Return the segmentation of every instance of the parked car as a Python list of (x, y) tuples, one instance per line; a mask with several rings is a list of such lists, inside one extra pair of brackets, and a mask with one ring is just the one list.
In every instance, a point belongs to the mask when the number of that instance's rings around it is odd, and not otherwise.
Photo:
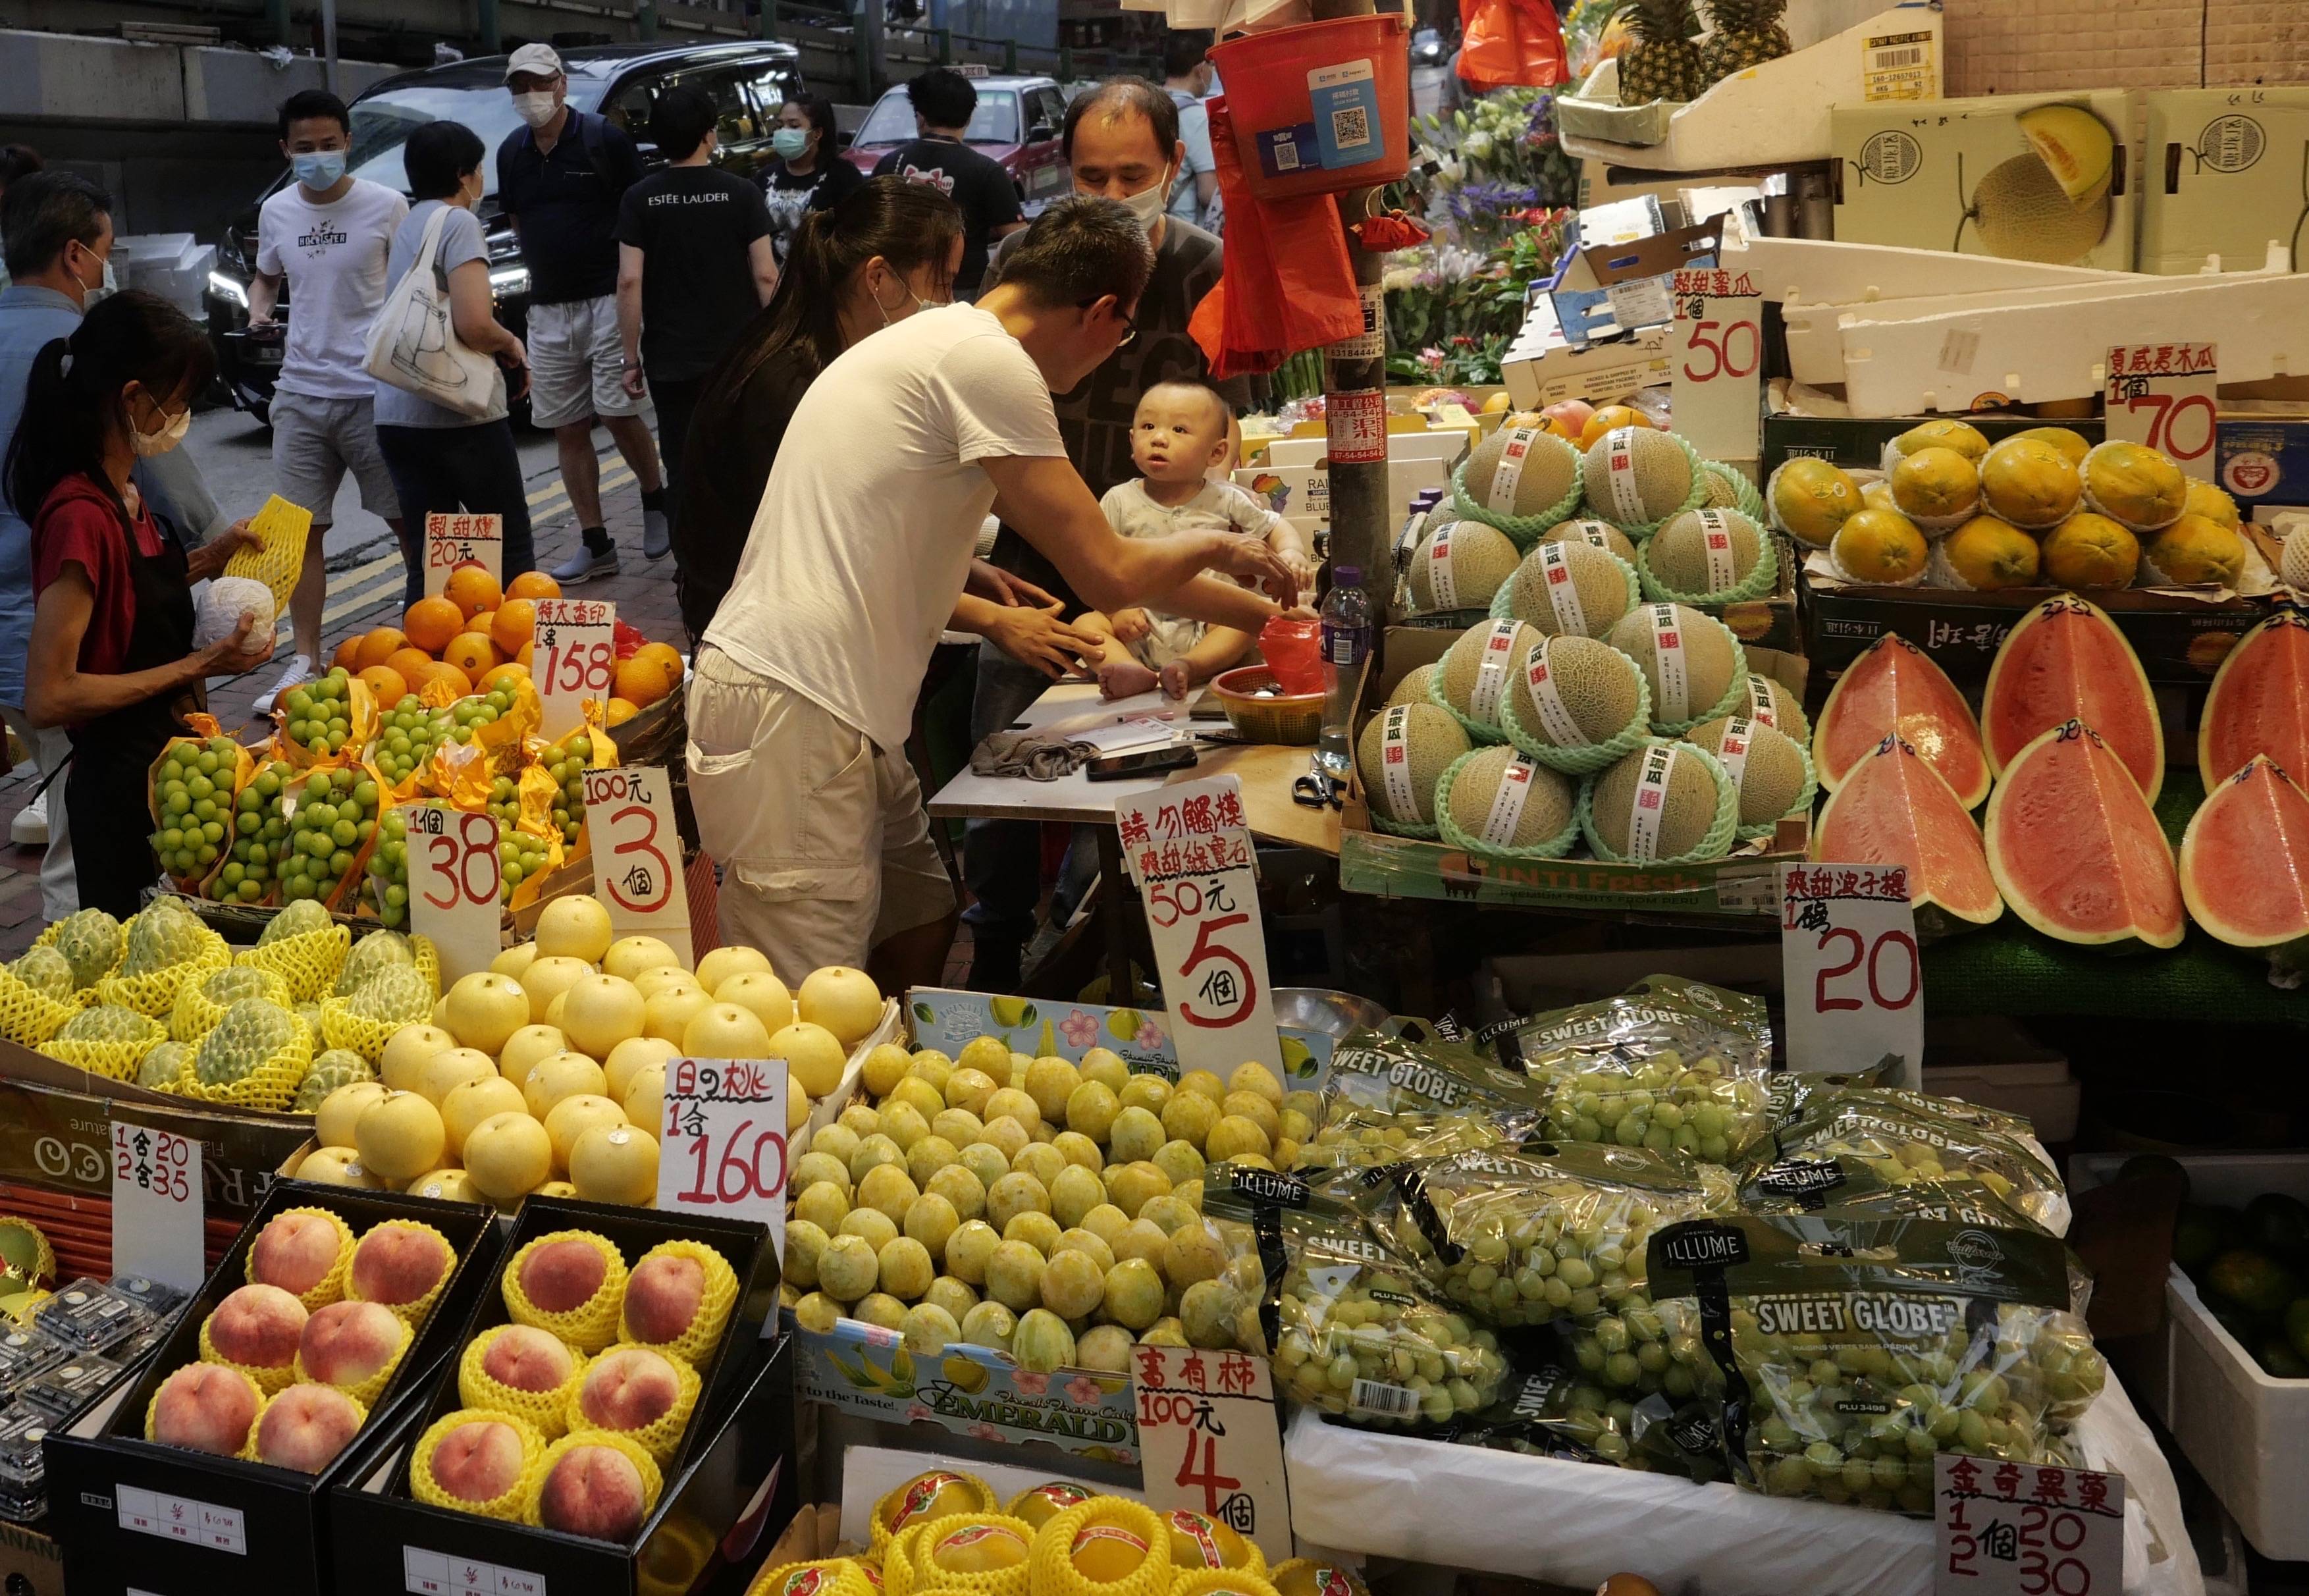
[[(580, 47), (563, 51), (570, 106), (604, 115), (634, 136), (646, 166), (662, 164), (646, 134), (657, 93), (676, 84), (705, 91), (719, 111), (717, 165), (750, 177), (773, 160), (770, 139), (779, 107), (802, 89), (796, 48), (786, 44), (749, 42), (671, 47), (644, 44)], [(459, 62), (384, 79), (352, 102), (351, 174), (406, 192), (401, 146), (415, 126), (448, 118), (471, 126), (487, 148), (487, 189), (478, 211), (485, 230), (498, 319), (519, 334), (524, 328), (530, 273), (497, 199), (496, 150), (518, 123), (503, 81), (506, 61), (503, 56)], [(247, 328), (247, 285), (254, 272), (259, 206), (292, 177), (284, 170), (246, 211), (229, 220), (203, 300), (222, 377), (235, 406), (266, 422), (284, 342), (282, 329)], [(278, 315), (284, 323), (290, 312), (285, 289)]]
[[(979, 98), (964, 142), (1000, 163), (1009, 173), (1029, 217), (1069, 189), (1068, 169), (1059, 142), (1067, 101), (1055, 80), (1047, 77), (965, 73), (973, 77)], [(869, 176), (888, 151), (917, 137), (916, 119), (904, 83), (886, 91), (861, 124), (846, 153), (854, 165)]]

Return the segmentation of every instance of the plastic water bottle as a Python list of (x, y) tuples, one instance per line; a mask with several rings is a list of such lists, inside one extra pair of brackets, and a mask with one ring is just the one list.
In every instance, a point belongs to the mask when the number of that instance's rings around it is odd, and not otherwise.
[(1332, 584), (1320, 608), (1326, 700), (1317, 761), (1334, 779), (1344, 780), (1353, 763), (1351, 729), (1353, 703), (1364, 664), (1371, 653), (1373, 640), (1371, 605), (1362, 590), (1359, 567), (1335, 566)]

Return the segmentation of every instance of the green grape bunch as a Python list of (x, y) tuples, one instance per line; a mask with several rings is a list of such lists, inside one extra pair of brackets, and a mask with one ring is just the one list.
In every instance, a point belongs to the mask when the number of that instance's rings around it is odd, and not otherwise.
[(379, 822), (376, 841), (367, 864), (366, 897), (385, 927), (405, 929), (410, 917), (406, 862), (406, 816), (398, 806), (385, 813)]
[(1606, 1143), (1658, 1152), (1682, 1152), (1716, 1165), (1725, 1165), (1765, 1134), (1769, 1121), (1766, 1088), (1760, 1077), (1736, 1073), (1725, 1060), (1710, 1053), (1687, 1063), (1681, 1054), (1671, 1049), (1627, 1062), (1613, 1060), (1593, 1068), (1567, 1071), (1557, 1078), (1549, 1109), (1548, 1134), (1561, 1141)]
[(414, 694), (405, 694), (383, 718), (375, 741), (374, 763), (385, 779), (398, 786), (426, 765), (437, 747), (448, 738), (454, 720), (449, 710), (433, 708)]
[(501, 869), (501, 902), (509, 902), (515, 890), (523, 881), (540, 873), (546, 868), (549, 850), (549, 841), (512, 828), (509, 823), (502, 823), (498, 847)]
[(200, 742), (182, 740), (173, 745), (154, 776), (152, 790), (160, 821), (150, 840), (167, 873), (181, 881), (204, 876), (230, 841), (235, 800), (232, 784), (238, 774), (240, 750), (232, 739), (221, 736)]
[(283, 797), (283, 809), (290, 809), (289, 797), (295, 798), (287, 830), (277, 847), (275, 866), (284, 901), (326, 900), (350, 869), (360, 847), (368, 841), (376, 827), (381, 794), (376, 782), (366, 768), (349, 766), (329, 771), (313, 771), (294, 782)]
[(497, 720), (512, 707), (513, 696), (501, 688), (483, 694), (471, 694), (455, 701), (450, 710), (451, 724), (450, 736), (461, 744), (470, 744), (478, 729)]
[(520, 801), (518, 782), (514, 777), (501, 775), (493, 779), (486, 807), (487, 810), (498, 823), (502, 832), (510, 833), (520, 817)]
[(553, 751), (552, 762), (546, 767), (558, 786), (551, 817), (560, 830), (566, 845), (575, 845), (584, 817), (584, 773), (591, 763), (592, 749), (590, 736), (581, 732), (569, 737)]
[(255, 903), (266, 897), (275, 878), (275, 852), (287, 834), (288, 825), (278, 800), (285, 787), (297, 780), (294, 770), (287, 762), (275, 760), (259, 767), (234, 801), (229, 856), (209, 884), (209, 895), (215, 901)]
[(340, 754), (351, 733), (351, 677), (340, 666), (316, 680), (290, 691), (283, 702), (286, 713), (285, 730), (289, 740), (319, 758)]

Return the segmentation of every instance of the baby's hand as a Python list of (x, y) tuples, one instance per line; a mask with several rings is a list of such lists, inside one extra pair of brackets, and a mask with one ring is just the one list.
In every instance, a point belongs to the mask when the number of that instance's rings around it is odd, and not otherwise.
[(1137, 696), (1153, 689), (1159, 684), (1157, 672), (1132, 660), (1108, 661), (1100, 667), (1098, 676), (1103, 699), (1113, 700)]
[(1127, 645), (1137, 642), (1149, 635), (1152, 630), (1151, 619), (1145, 609), (1133, 607), (1116, 611), (1110, 617), (1110, 630), (1116, 640)]

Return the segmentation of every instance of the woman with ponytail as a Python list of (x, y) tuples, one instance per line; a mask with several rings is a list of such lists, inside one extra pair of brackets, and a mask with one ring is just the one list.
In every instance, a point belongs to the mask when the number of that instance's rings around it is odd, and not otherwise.
[(204, 707), (206, 677), (251, 670), (272, 655), (271, 625), (245, 613), (231, 637), (196, 650), (191, 582), (214, 576), (249, 535), (244, 522), (187, 556), (164, 531), (129, 479), (137, 461), (174, 449), (189, 431), (191, 398), (210, 381), (214, 359), (204, 332), (161, 299), (130, 290), (98, 303), (69, 337), (47, 344), (31, 367), (22, 418), (6, 450), (4, 469), (11, 503), (30, 509), (34, 607), (24, 708), (35, 726), (66, 726), (74, 744), (66, 796), (80, 904), (126, 917), (158, 875), (145, 798), (150, 767), (169, 738), (184, 731), (186, 712)]

